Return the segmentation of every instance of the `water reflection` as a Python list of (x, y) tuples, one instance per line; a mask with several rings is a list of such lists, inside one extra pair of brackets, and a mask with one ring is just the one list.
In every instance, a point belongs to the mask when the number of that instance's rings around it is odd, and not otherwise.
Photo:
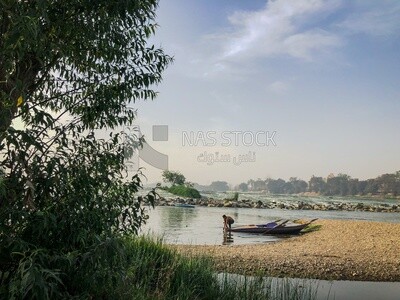
[(189, 227), (189, 224), (193, 222), (193, 220), (197, 215), (197, 210), (191, 208), (171, 207), (171, 209), (168, 209), (160, 210), (160, 216), (163, 221), (165, 226), (169, 228), (178, 228)]
[[(400, 293), (400, 286), (399, 282), (379, 282), (357, 281), (333, 281), (310, 279), (288, 278), (282, 278), (266, 277), (263, 279), (266, 286), (269, 290), (278, 292), (286, 290), (289, 291), (292, 289), (298, 290), (299, 299), (333, 300), (345, 300), (349, 299), (356, 300), (377, 299), (394, 300), (398, 300)], [(259, 277), (244, 276), (235, 274), (221, 273), (217, 277), (223, 282), (227, 280), (239, 285), (246, 284), (255, 280), (260, 281)], [(302, 293), (305, 297), (301, 297)]]
[(165, 243), (184, 244), (206, 244), (219, 245), (259, 243), (271, 241), (275, 241), (279, 238), (271, 236), (261, 236), (237, 233), (223, 233), (223, 220), (222, 215), (225, 214), (232, 216), (235, 221), (234, 225), (253, 224), (267, 222), (272, 219), (270, 216), (260, 215), (261, 211), (257, 211), (257, 215), (247, 215), (251, 210), (236, 209), (230, 208), (226, 209), (204, 207), (188, 208), (161, 206), (149, 211), (149, 219), (146, 225), (142, 229), (142, 233), (152, 233), (158, 236), (162, 236)]
[(226, 230), (223, 230), (223, 240), (222, 245), (228, 245), (233, 243), (234, 241), (233, 236), (231, 232)]
[(313, 211), (266, 209), (221, 208), (209, 207), (200, 207), (190, 208), (159, 206), (149, 211), (149, 219), (146, 225), (142, 229), (143, 233), (151, 232), (159, 236), (163, 236), (165, 242), (169, 243), (186, 244), (207, 244), (211, 245), (232, 244), (246, 244), (263, 243), (280, 240), (287, 237), (282, 236), (262, 235), (254, 235), (242, 233), (235, 233), (231, 236), (222, 234), (223, 226), (222, 214), (231, 215), (235, 221), (234, 226), (250, 224), (261, 224), (270, 222), (280, 219), (312, 219), (316, 218), (325, 219), (357, 219), (375, 221), (400, 222), (399, 213), (346, 212), (348, 211)]

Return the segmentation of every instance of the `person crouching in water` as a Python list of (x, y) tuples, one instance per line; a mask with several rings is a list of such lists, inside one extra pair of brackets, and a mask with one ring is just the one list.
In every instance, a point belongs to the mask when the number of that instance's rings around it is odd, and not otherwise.
[(231, 225), (234, 223), (234, 219), (233, 218), (229, 216), (224, 215), (222, 216), (224, 220), (224, 228), (225, 230), (228, 229), (228, 226), (230, 230), (231, 229)]

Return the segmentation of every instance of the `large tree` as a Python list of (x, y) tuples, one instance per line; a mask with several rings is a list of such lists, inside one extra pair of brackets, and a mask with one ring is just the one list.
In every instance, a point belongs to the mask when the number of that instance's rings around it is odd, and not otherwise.
[(243, 182), (244, 183), (240, 183), (238, 187), (238, 189), (244, 192), (247, 192), (248, 190), (248, 184)]
[[(156, 29), (155, 16), (157, 0), (99, 0), (37, 1), (0, 0), (0, 151), (2, 151), (0, 181), (0, 283), (2, 287), (0, 297), (31, 297), (44, 298), (56, 295), (66, 297), (85, 291), (92, 298), (100, 297), (109, 284), (117, 282), (113, 274), (122, 270), (117, 262), (123, 258), (117, 247), (119, 237), (136, 232), (145, 218), (141, 205), (143, 198), (134, 196), (141, 186), (140, 176), (126, 177), (125, 159), (134, 151), (133, 137), (120, 132), (119, 126), (131, 126), (136, 114), (129, 106), (138, 99), (153, 99), (157, 94), (152, 88), (161, 81), (161, 73), (172, 59), (161, 49), (149, 44), (148, 39)], [(111, 130), (108, 140), (98, 139), (94, 133), (95, 128)], [(151, 201), (155, 193), (146, 198)], [(106, 268), (99, 268), (110, 263)]]
[(348, 194), (349, 188), (349, 180), (351, 179), (349, 175), (343, 174), (339, 174), (336, 176), (328, 176), (327, 180), (326, 189), (326, 195), (339, 195), (344, 196)]
[(162, 174), (163, 180), (164, 182), (169, 183), (173, 185), (184, 185), (186, 181), (186, 179), (184, 175), (179, 172), (175, 171), (164, 170)]
[(280, 178), (276, 180), (272, 179), (268, 179), (267, 186), (269, 193), (276, 194), (282, 194), (285, 192), (284, 189), (286, 182), (282, 179)]
[(162, 71), (170, 59), (163, 51), (147, 44), (147, 38), (154, 32), (156, 25), (150, 21), (154, 19), (155, 0), (125, 1), (112, 0), (84, 1), (28, 1), (6, 0), (1, 2), (0, 25), (0, 113), (0, 131), (3, 137), (15, 116), (21, 116), (27, 125), (35, 125), (48, 110), (55, 111), (61, 115), (64, 111), (76, 118), (82, 128), (87, 129), (111, 127), (132, 121), (133, 113), (127, 109), (126, 103), (141, 98), (153, 98), (157, 93), (148, 87), (160, 81)]
[(312, 192), (320, 193), (324, 193), (326, 189), (326, 181), (321, 177), (317, 177), (313, 175), (309, 181), (308, 187), (309, 185), (309, 191)]
[(225, 181), (215, 181), (210, 184), (209, 189), (212, 191), (216, 191), (225, 192), (229, 190), (229, 186), (227, 182)]

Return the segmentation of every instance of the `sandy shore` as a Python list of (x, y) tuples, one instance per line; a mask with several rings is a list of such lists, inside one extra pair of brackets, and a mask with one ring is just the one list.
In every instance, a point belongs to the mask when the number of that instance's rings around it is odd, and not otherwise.
[(284, 276), (304, 278), (312, 278), (332, 280), (356, 280), (379, 281), (400, 281), (400, 224), (359, 221), (331, 220), (318, 220), (315, 224), (323, 225), (320, 230), (284, 240), (280, 242), (252, 245), (210, 246), (180, 245), (174, 246), (182, 253), (186, 255), (204, 255), (211, 256), (214, 260), (218, 271), (250, 275), (263, 274), (280, 277)]

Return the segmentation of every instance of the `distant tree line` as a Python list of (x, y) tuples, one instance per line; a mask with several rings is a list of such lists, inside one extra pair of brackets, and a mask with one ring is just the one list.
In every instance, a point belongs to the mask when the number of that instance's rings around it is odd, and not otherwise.
[(209, 185), (200, 185), (196, 183), (194, 183), (194, 186), (197, 190), (202, 191), (224, 192), (225, 192), (231, 189), (230, 188), (229, 184), (225, 181), (214, 181)]
[(314, 192), (323, 195), (331, 196), (338, 195), (342, 196), (353, 195), (389, 195), (396, 196), (400, 195), (400, 171), (390, 174), (384, 174), (374, 179), (360, 180), (356, 178), (352, 178), (348, 175), (344, 174), (338, 174), (337, 176), (330, 174), (327, 178), (312, 176), (308, 182), (292, 176), (288, 181), (281, 179), (273, 179), (269, 178), (264, 180), (259, 178), (256, 180), (251, 179), (246, 183), (244, 182), (235, 187), (235, 190), (244, 191), (265, 191), (274, 194), (295, 194), (307, 192)]

